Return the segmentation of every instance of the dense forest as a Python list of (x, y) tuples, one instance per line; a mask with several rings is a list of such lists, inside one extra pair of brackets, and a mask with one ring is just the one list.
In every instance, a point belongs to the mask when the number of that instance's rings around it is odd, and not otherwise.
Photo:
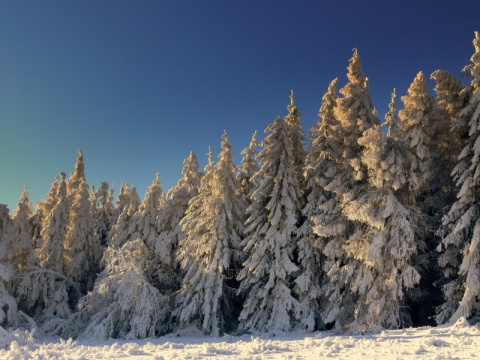
[(24, 328), (62, 337), (99, 339), (152, 337), (193, 327), (207, 334), (315, 330), (362, 331), (453, 322), (462, 317), (475, 324), (480, 317), (480, 33), (475, 33), (472, 62), (464, 68), (469, 84), (440, 69), (430, 74), (436, 85), (430, 92), (425, 74), (420, 71), (401, 100), (404, 106), (397, 110), (397, 95), (394, 88), (388, 112), (382, 123), (373, 102), (357, 49), (349, 61), (346, 86), (338, 90), (338, 79), (333, 79), (322, 99), (317, 124), (305, 133), (293, 91), (285, 118), (278, 117), (265, 129), (266, 137), (260, 142), (255, 131), (239, 165), (235, 164), (227, 132), (223, 132), (218, 160), (210, 150), (206, 167), (202, 172), (194, 152), (184, 161), (183, 176), (169, 192), (163, 192), (158, 173), (141, 202), (134, 185), (122, 184), (117, 196), (106, 181), (97, 189), (86, 182), (84, 157), (80, 149), (75, 167), (69, 178), (62, 172), (54, 181), (46, 198), (33, 209), (26, 188), (12, 215), (6, 205), (0, 203), (0, 326)]

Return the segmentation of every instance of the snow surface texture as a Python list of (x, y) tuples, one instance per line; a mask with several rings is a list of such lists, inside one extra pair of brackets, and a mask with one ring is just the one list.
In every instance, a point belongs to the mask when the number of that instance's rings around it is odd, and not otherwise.
[(229, 358), (242, 359), (322, 359), (330, 358), (349, 359), (416, 359), (420, 358), (431, 359), (478, 359), (478, 349), (480, 349), (480, 326), (469, 326), (465, 319), (461, 318), (454, 325), (436, 327), (411, 328), (399, 330), (385, 330), (379, 329), (376, 333), (336, 335), (333, 331), (310, 333), (271, 333), (258, 336), (246, 335), (236, 337), (228, 335), (221, 337), (210, 337), (198, 335), (198, 330), (186, 329), (178, 334), (172, 334), (159, 338), (133, 341), (119, 340), (109, 340), (104, 342), (61, 340), (49, 338), (38, 339), (35, 334), (17, 330), (8, 332), (0, 327), (0, 359), (6, 359), (157, 359), (199, 359), (206, 358), (225, 359)]

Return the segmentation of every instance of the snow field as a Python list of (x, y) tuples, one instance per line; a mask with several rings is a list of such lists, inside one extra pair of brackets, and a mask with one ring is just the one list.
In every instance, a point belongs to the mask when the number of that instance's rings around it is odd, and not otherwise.
[(213, 337), (203, 336), (180, 336), (170, 335), (159, 338), (133, 341), (121, 340), (109, 340), (104, 342), (61, 340), (52, 338), (38, 339), (31, 333), (17, 330), (8, 332), (0, 329), (0, 358), (5, 360), (40, 359), (145, 359), (153, 360), (172, 359), (324, 359), (332, 358), (347, 359), (478, 359), (480, 346), (480, 326), (468, 326), (462, 318), (454, 326), (411, 328), (399, 330), (384, 330), (374, 334), (350, 335), (337, 335), (331, 331), (311, 333), (276, 333), (253, 335)]

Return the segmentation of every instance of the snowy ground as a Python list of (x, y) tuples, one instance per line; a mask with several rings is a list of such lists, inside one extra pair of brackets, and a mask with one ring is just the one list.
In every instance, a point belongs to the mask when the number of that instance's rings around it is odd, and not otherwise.
[(155, 339), (128, 341), (111, 340), (103, 343), (67, 341), (52, 339), (35, 340), (29, 333), (19, 331), (7, 332), (0, 328), (0, 359), (176, 359), (312, 359), (332, 358), (347, 359), (480, 359), (480, 326), (467, 326), (466, 321), (459, 321), (455, 325), (447, 327), (409, 329), (382, 331), (376, 334), (350, 336), (346, 335), (340, 336), (330, 332), (322, 332), (303, 334), (297, 333), (255, 336), (245, 335), (237, 337), (227, 336), (216, 338), (201, 336), (178, 336), (171, 335)]

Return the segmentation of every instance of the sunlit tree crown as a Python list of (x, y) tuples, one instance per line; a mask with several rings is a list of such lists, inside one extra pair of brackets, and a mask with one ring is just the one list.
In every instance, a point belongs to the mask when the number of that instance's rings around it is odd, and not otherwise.
[(389, 104), (389, 111), (385, 116), (385, 120), (384, 126), (386, 126), (388, 130), (387, 131), (387, 136), (396, 139), (398, 138), (398, 124), (399, 118), (397, 113), (396, 94), (396, 89), (394, 89), (392, 94), (391, 97), (391, 101)]

